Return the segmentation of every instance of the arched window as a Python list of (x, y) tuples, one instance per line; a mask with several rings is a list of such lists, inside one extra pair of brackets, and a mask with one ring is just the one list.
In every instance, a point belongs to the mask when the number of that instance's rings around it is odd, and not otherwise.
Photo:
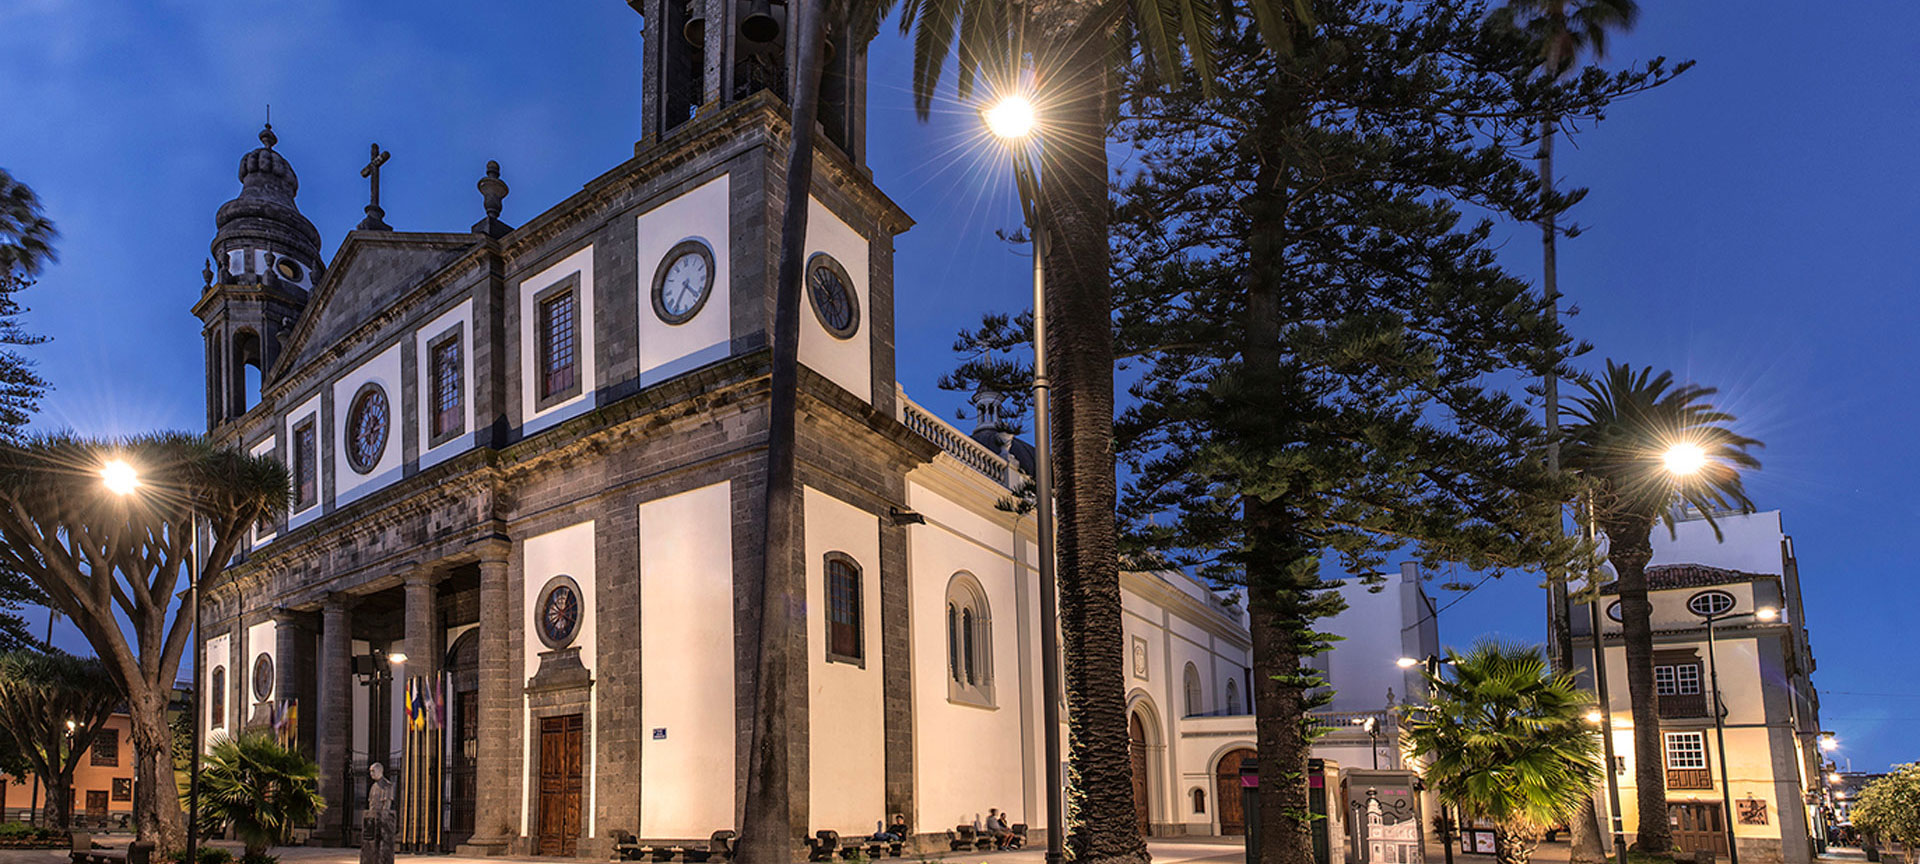
[(1205, 713), (1200, 679), (1196, 666), (1189, 661), (1185, 666), (1184, 673), (1184, 684), (1185, 716), (1198, 716)]
[(832, 552), (826, 555), (825, 565), (828, 614), (827, 627), (827, 659), (831, 662), (844, 662), (864, 666), (861, 597), (861, 574), (857, 563), (844, 553)]
[(949, 698), (953, 701), (989, 707), (993, 706), (993, 677), (991, 619), (984, 589), (972, 575), (963, 571), (951, 577), (946, 594), (949, 677)]
[(1230, 715), (1238, 715), (1242, 713), (1238, 685), (1235, 679), (1229, 678), (1225, 687), (1226, 712)]
[(1195, 814), (1203, 814), (1206, 812), (1205, 805), (1205, 790), (1199, 787), (1194, 787), (1190, 792), (1192, 803), (1192, 812)]
[(211, 677), (210, 692), (210, 707), (209, 728), (214, 729), (224, 728), (224, 724), (226, 712), (226, 675), (224, 666), (214, 667)]

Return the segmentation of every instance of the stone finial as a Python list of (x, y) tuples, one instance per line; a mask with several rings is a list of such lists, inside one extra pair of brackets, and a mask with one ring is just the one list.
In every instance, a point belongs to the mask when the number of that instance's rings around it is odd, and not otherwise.
[(512, 227), (500, 221), (499, 217), (503, 209), (503, 200), (510, 192), (508, 185), (500, 177), (500, 167), (497, 161), (489, 160), (486, 166), (485, 176), (477, 182), (477, 189), (482, 194), (485, 217), (473, 226), (472, 231), (497, 238), (503, 236), (511, 231)]
[(202, 272), (203, 280), (203, 286), (207, 288), (211, 288), (213, 281), (214, 274), (211, 265), (210, 259), (203, 259), (203, 268)]
[(267, 122), (258, 136), (264, 147), (271, 149), (277, 144), (277, 135), (274, 133), (270, 122)]

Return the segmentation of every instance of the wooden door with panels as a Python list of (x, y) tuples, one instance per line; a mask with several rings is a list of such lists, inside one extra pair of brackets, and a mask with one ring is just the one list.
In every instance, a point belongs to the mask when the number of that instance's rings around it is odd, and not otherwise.
[(583, 715), (574, 714), (540, 719), (539, 789), (537, 854), (567, 857), (574, 857), (579, 836), (582, 786), (582, 759)]
[(1248, 749), (1238, 749), (1225, 754), (1219, 761), (1216, 771), (1216, 792), (1215, 805), (1219, 820), (1221, 836), (1242, 836), (1246, 834), (1244, 805), (1240, 773), (1243, 762), (1255, 755), (1255, 751)]

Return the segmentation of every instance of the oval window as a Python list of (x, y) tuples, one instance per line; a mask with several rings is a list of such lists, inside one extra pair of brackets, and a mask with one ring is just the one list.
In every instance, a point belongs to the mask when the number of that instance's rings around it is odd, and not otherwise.
[(1721, 616), (1735, 607), (1736, 601), (1732, 594), (1721, 590), (1710, 590), (1697, 593), (1687, 600), (1687, 609), (1697, 615), (1704, 618)]

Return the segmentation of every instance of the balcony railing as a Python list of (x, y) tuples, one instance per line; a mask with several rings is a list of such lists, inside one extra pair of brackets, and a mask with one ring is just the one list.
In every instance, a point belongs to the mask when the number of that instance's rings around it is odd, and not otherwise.
[(913, 402), (901, 391), (896, 402), (900, 407), (900, 420), (906, 427), (930, 441), (962, 463), (999, 484), (1010, 487), (1014, 474), (1009, 462), (955, 427)]
[(1709, 717), (1708, 701), (1706, 693), (1667, 695), (1657, 697), (1658, 713), (1661, 719), (1680, 719)]
[(1672, 789), (1697, 790), (1705, 790), (1713, 788), (1711, 772), (1707, 769), (1681, 769), (1667, 768), (1667, 788)]

